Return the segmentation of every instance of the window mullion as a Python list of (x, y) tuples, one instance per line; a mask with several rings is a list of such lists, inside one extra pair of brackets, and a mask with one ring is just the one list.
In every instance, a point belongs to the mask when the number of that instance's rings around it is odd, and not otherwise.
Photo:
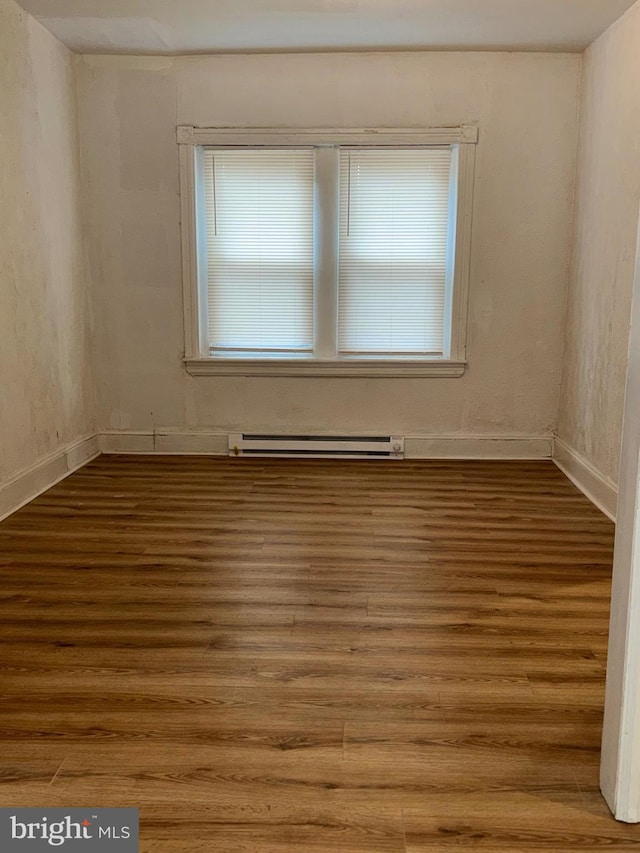
[(317, 359), (335, 359), (337, 351), (337, 322), (339, 227), (339, 149), (335, 147), (321, 147), (316, 150), (315, 165), (314, 256), (314, 354)]

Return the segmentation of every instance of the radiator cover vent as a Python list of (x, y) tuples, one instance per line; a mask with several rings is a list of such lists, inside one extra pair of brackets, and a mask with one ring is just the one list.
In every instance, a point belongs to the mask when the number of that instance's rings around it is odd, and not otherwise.
[(404, 437), (392, 436), (348, 436), (344, 435), (328, 436), (305, 435), (249, 434), (229, 434), (229, 456), (246, 456), (312, 458), (390, 459), (404, 459)]

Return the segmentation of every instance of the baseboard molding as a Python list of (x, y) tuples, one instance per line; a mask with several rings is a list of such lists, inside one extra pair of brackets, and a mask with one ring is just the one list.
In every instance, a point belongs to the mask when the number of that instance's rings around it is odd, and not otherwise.
[(94, 434), (77, 440), (49, 454), (0, 484), (0, 520), (4, 519), (100, 454), (98, 436)]
[[(474, 436), (441, 435), (437, 436), (405, 436), (405, 457), (415, 459), (542, 459), (551, 457), (553, 440), (551, 436)], [(162, 454), (191, 454), (226, 455), (228, 448), (228, 434), (198, 430), (188, 431), (162, 429), (155, 431), (111, 431), (100, 433), (100, 448), (103, 453)]]
[(405, 458), (422, 459), (455, 459), (518, 460), (549, 459), (552, 454), (553, 438), (549, 436), (478, 435), (474, 436), (447, 435), (439, 436), (405, 436)]
[[(227, 455), (228, 433), (164, 429), (154, 431), (107, 431), (80, 439), (52, 453), (0, 484), (0, 521), (102, 453), (186, 455)], [(405, 436), (406, 459), (470, 459), (521, 460), (551, 458), (561, 471), (604, 513), (615, 523), (617, 504), (617, 486), (561, 439), (547, 436), (474, 436), (442, 435), (438, 436)]]
[(128, 431), (106, 431), (99, 434), (99, 443), (100, 451), (105, 454), (117, 454), (121, 453), (130, 454), (138, 454), (155, 453), (155, 448), (154, 433), (151, 431)]
[(601, 473), (584, 457), (561, 439), (556, 437), (554, 443), (553, 460), (558, 467), (590, 501), (614, 522), (616, 518), (618, 491), (615, 483)]
[(99, 435), (100, 452), (107, 454), (152, 454), (175, 455), (228, 455), (228, 434), (203, 431), (184, 431), (163, 429), (155, 431), (105, 431)]
[[(164, 428), (156, 430), (111, 430), (83, 438), (60, 449), (0, 484), (0, 521), (100, 454), (228, 455), (228, 434), (201, 430), (192, 431)], [(520, 460), (549, 458), (552, 454), (553, 440), (550, 436), (464, 436), (454, 435), (418, 436), (406, 436), (405, 445), (406, 459), (471, 459)], [(598, 502), (565, 470), (568, 476), (599, 506)], [(600, 507), (609, 515), (606, 507)]]

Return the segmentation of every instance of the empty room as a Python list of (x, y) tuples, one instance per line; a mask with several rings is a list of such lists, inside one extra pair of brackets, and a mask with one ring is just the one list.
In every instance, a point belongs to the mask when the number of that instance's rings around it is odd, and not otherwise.
[(640, 0), (6, 0), (0, 4), (0, 851), (55, 850), (133, 853), (434, 853), (471, 848), (493, 853), (640, 849), (640, 277), (637, 260), (640, 195)]

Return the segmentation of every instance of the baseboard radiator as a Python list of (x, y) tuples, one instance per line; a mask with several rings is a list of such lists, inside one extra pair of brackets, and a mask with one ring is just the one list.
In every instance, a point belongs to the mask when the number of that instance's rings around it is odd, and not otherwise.
[(229, 456), (317, 458), (385, 459), (404, 459), (404, 437), (392, 436), (335, 436), (248, 434), (229, 434)]

